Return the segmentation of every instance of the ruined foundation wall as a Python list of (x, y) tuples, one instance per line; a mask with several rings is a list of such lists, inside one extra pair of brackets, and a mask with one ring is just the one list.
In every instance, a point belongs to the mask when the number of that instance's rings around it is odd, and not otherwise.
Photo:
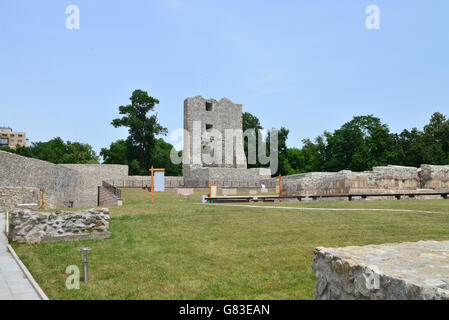
[[(7, 187), (34, 188), (38, 190), (44, 188), (44, 193), (46, 201), (46, 208), (56, 208), (67, 207), (71, 205), (78, 206), (80, 202), (77, 190), (79, 175), (75, 170), (41, 160), (30, 158), (7, 152), (0, 151), (0, 187)], [(16, 197), (17, 201), (23, 202), (22, 199)], [(10, 199), (9, 206), (13, 204)]]
[[(7, 211), (15, 208), (17, 204), (29, 204), (31, 203), (40, 204), (41, 198), (41, 193), (39, 188), (27, 187), (0, 187), (0, 212)], [(48, 198), (44, 198), (44, 201), (48, 202)]]
[[(58, 165), (45, 161), (22, 156), (8, 152), (0, 151), (0, 187), (7, 187), (12, 188), (4, 191), (4, 195), (0, 199), (5, 207), (11, 208), (20, 203), (31, 201), (39, 204), (41, 199), (41, 194), (40, 189), (44, 188), (44, 194), (45, 208), (51, 209), (68, 207), (97, 206), (98, 186), (102, 185), (102, 180), (113, 179), (122, 179), (128, 176), (128, 166), (124, 165), (77, 164), (62, 164)], [(13, 188), (23, 188), (22, 192)]]
[[(104, 180), (114, 186), (121, 187), (138, 187), (151, 186), (151, 176), (129, 176), (119, 179), (110, 179)], [(164, 178), (165, 184), (165, 188), (178, 188), (184, 186), (184, 178), (181, 176), (165, 176)]]
[(79, 194), (79, 206), (96, 206), (98, 198), (98, 187), (101, 186), (103, 181), (107, 181), (108, 179), (117, 180), (125, 179), (128, 175), (128, 165), (102, 164), (61, 164), (65, 167), (75, 171), (79, 174), (79, 178), (77, 187), (77, 191)]
[(449, 165), (442, 166), (430, 165), (425, 164), (421, 166), (419, 174), (421, 179), (423, 188), (438, 189), (445, 189), (449, 188)]
[(310, 195), (335, 195), (351, 193), (383, 193), (387, 194), (395, 192), (424, 189), (449, 188), (449, 166), (432, 166), (424, 165), (419, 169), (414, 167), (396, 166), (390, 165), (381, 167), (374, 167), (372, 171), (356, 172), (345, 170), (338, 172), (315, 172), (283, 177), (283, 189), (286, 195), (292, 196), (299, 195), (309, 196)]
[(258, 168), (245, 169), (243, 168), (199, 168), (199, 169), (188, 170), (188, 176), (184, 177), (185, 181), (185, 186), (192, 187), (208, 187), (210, 183), (215, 184), (220, 188), (259, 188), (263, 183), (267, 188), (271, 188), (275, 187), (276, 183), (275, 179), (271, 178), (270, 173), (270, 169)]
[(449, 270), (447, 266), (447, 253), (449, 249), (449, 241), (418, 241), (420, 242), (377, 245), (370, 245), (362, 247), (327, 248), (315, 248), (314, 253), (314, 260), (312, 268), (317, 280), (314, 289), (314, 300), (406, 300), (449, 299)]

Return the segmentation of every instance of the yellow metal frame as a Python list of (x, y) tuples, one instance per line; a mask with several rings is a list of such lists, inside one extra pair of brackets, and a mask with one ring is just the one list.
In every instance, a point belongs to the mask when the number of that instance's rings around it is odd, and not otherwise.
[(45, 204), (44, 199), (44, 193), (45, 189), (43, 188), (40, 189), (41, 193), (41, 202), (40, 209), (43, 209)]
[(280, 175), (276, 177), (279, 181), (279, 191), (280, 203), (282, 200), (282, 176)]

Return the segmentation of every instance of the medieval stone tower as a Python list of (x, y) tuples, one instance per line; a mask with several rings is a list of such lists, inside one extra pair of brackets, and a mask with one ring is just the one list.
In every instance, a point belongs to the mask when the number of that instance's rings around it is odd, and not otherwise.
[[(189, 133), (189, 137), (185, 137), (184, 142), (184, 152), (189, 152), (189, 163), (183, 164), (193, 168), (211, 167), (226, 168), (246, 168), (246, 163), (243, 146), (242, 121), (242, 104), (235, 104), (227, 98), (223, 98), (218, 101), (214, 99), (205, 99), (199, 95), (184, 101), (184, 129)], [(213, 142), (216, 138), (221, 139), (222, 150), (220, 159), (214, 163), (208, 163), (204, 161), (205, 155), (214, 156), (214, 151), (212, 147)], [(225, 160), (225, 134), (228, 129), (233, 130), (234, 136), (232, 143), (232, 163)], [(195, 161), (194, 155), (201, 154), (201, 161)], [(218, 133), (222, 137), (212, 136), (213, 132)], [(195, 124), (197, 127), (197, 134), (195, 137)]]
[[(243, 146), (242, 117), (242, 105), (234, 103), (227, 98), (223, 98), (218, 101), (214, 99), (204, 99), (201, 95), (185, 99), (184, 104), (184, 128), (189, 135), (184, 134), (183, 165), (183, 173), (185, 185), (192, 187), (207, 187), (209, 183), (215, 183), (221, 186), (232, 185), (237, 182), (241, 185), (250, 184), (255, 185), (259, 180), (271, 177), (268, 169), (247, 169), (247, 164)], [(217, 148), (217, 139), (221, 141), (221, 146)], [(205, 160), (213, 158), (213, 162)]]

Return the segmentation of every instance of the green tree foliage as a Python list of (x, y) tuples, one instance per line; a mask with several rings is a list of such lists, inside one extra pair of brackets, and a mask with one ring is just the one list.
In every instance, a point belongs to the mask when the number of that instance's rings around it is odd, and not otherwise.
[(388, 126), (381, 123), (380, 119), (370, 115), (366, 116), (358, 116), (346, 123), (339, 129), (335, 130), (333, 134), (327, 132), (323, 133), (326, 139), (324, 171), (337, 171), (345, 169), (356, 171), (368, 170), (377, 165), (385, 165), (395, 161), (393, 138), (389, 131)]
[(153, 111), (156, 104), (160, 101), (150, 96), (147, 92), (137, 89), (132, 94), (130, 98), (131, 104), (124, 106), (119, 106), (119, 112), (122, 116), (121, 118), (113, 119), (111, 123), (114, 127), (127, 127), (129, 132), (127, 140), (127, 151), (132, 154), (132, 159), (137, 159), (139, 163), (139, 169), (141, 174), (146, 174), (149, 168), (154, 162), (155, 154), (150, 151), (154, 150), (156, 142), (156, 135), (166, 134), (168, 130), (159, 124), (157, 118), (157, 113), (147, 117), (148, 112)]
[(278, 131), (278, 173), (276, 174), (284, 175), (288, 175), (294, 173), (294, 172), (289, 162), (289, 154), (286, 142), (288, 138), (289, 130), (284, 127), (281, 127)]
[[(288, 149), (286, 143), (288, 138), (289, 130), (284, 127), (278, 130), (278, 169), (276, 173), (273, 173), (274, 176), (279, 174), (284, 175), (291, 174), (293, 171), (289, 163), (288, 156)], [(264, 130), (260, 123), (259, 119), (255, 116), (248, 112), (244, 112), (242, 115), (242, 127), (244, 134), (247, 129), (254, 129), (254, 134), (256, 138), (256, 153), (258, 156), (258, 146), (257, 141), (262, 138), (259, 133), (259, 130)], [(244, 142), (244, 149), (246, 158), (248, 159), (248, 141), (250, 141), (250, 137), (245, 137)], [(261, 167), (266, 167), (269, 165), (261, 165), (257, 158), (256, 164), (248, 164), (248, 168)], [(267, 152), (270, 150), (270, 134), (268, 131), (267, 142)]]
[(111, 124), (115, 127), (128, 127), (129, 135), (126, 140), (118, 140), (112, 143), (109, 148), (102, 148), (100, 154), (103, 158), (103, 163), (108, 164), (125, 164), (129, 166), (129, 173), (132, 175), (149, 175), (149, 168), (152, 166), (156, 168), (166, 168), (165, 175), (182, 175), (182, 164), (175, 165), (170, 161), (170, 152), (173, 146), (162, 139), (155, 136), (160, 135), (166, 135), (168, 130), (158, 123), (157, 114), (147, 115), (149, 112), (154, 111), (155, 105), (160, 102), (156, 99), (149, 96), (147, 92), (140, 90), (135, 90), (130, 98), (131, 104), (124, 106), (119, 106), (119, 112), (123, 117), (112, 120)]
[[(422, 131), (415, 128), (409, 131), (404, 129), (400, 134), (390, 132), (388, 126), (372, 115), (357, 116), (333, 132), (326, 131), (313, 141), (309, 139), (302, 140), (303, 147), (299, 148), (288, 148), (286, 144), (289, 132), (287, 128), (282, 128), (278, 131), (279, 157), (279, 165), (278, 174), (285, 175), (317, 171), (333, 171), (348, 170), (359, 171), (370, 170), (375, 166), (383, 166), (388, 164), (418, 167), (422, 164), (431, 164), (440, 165), (449, 164), (449, 121), (443, 114), (436, 112), (431, 117), (429, 122)], [(256, 124), (260, 126), (259, 120), (254, 115), (244, 114), (244, 128)]]
[(380, 119), (371, 115), (363, 116), (357, 116), (332, 133), (326, 131), (313, 142), (308, 139), (303, 140), (303, 147), (299, 149), (288, 149), (288, 159), (293, 171), (299, 173), (315, 171), (337, 171), (346, 169), (356, 171), (370, 170), (375, 166), (380, 166), (392, 164), (417, 167), (423, 164), (430, 164), (441, 165), (449, 163), (449, 122), (443, 114), (437, 112), (432, 115), (429, 124), (425, 126), (423, 132), (414, 127), (411, 131), (405, 130), (398, 134), (391, 133), (387, 125), (382, 123)]
[[(128, 165), (130, 175), (149, 175), (148, 167), (146, 170), (141, 170), (139, 162), (133, 152), (134, 148), (127, 140), (118, 140), (110, 144), (110, 148), (102, 148), (100, 154), (103, 158), (103, 164), (121, 164)], [(182, 164), (173, 164), (170, 159), (170, 153), (173, 146), (169, 143), (165, 142), (162, 138), (158, 139), (156, 139), (154, 147), (152, 151), (153, 155), (152, 160), (155, 161), (151, 164), (156, 168), (165, 168), (165, 174), (169, 176), (182, 176)]]
[[(170, 158), (170, 153), (173, 147), (170, 143), (165, 142), (162, 138), (156, 140), (154, 151), (154, 159), (153, 166), (156, 168), (165, 168), (165, 175), (170, 176), (182, 176), (182, 164), (173, 164)], [(182, 152), (181, 151), (177, 153), (180, 157)]]
[(100, 155), (102, 156), (104, 164), (124, 164), (129, 165), (127, 147), (128, 149), (127, 141), (122, 139), (116, 141), (111, 143), (109, 148), (101, 148)]
[[(248, 112), (244, 112), (242, 115), (242, 129), (244, 134), (247, 130), (251, 130), (247, 134), (248, 136), (244, 138), (244, 150), (246, 158), (249, 162), (248, 153), (248, 141), (255, 138), (256, 143), (255, 147), (256, 155), (258, 151), (258, 147), (257, 143), (259, 135), (259, 130), (262, 130), (263, 128), (260, 123), (259, 119), (255, 116)], [(259, 164), (258, 160), (256, 156), (256, 163), (248, 163), (247, 166), (249, 168), (254, 168), (261, 167), (260, 162)]]
[(18, 146), (16, 150), (8, 148), (2, 148), (1, 150), (12, 152), (20, 155), (34, 158), (51, 162), (56, 164), (67, 163), (83, 164), (94, 163), (99, 163), (99, 158), (89, 144), (68, 141), (65, 143), (59, 136), (46, 142), (34, 142), (28, 147), (22, 147)]
[(303, 139), (303, 147), (299, 149), (294, 148), (288, 149), (289, 162), (291, 166), (294, 173), (303, 173), (307, 172), (320, 171), (324, 166), (325, 145), (323, 136), (320, 136), (315, 139), (315, 144), (309, 139)]

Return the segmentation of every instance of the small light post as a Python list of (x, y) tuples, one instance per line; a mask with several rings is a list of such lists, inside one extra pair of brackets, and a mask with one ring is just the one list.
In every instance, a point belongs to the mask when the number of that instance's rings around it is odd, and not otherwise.
[(88, 252), (92, 249), (90, 248), (85, 247), (80, 249), (81, 255), (81, 261), (83, 264), (83, 269), (84, 281), (87, 285), (88, 281)]

